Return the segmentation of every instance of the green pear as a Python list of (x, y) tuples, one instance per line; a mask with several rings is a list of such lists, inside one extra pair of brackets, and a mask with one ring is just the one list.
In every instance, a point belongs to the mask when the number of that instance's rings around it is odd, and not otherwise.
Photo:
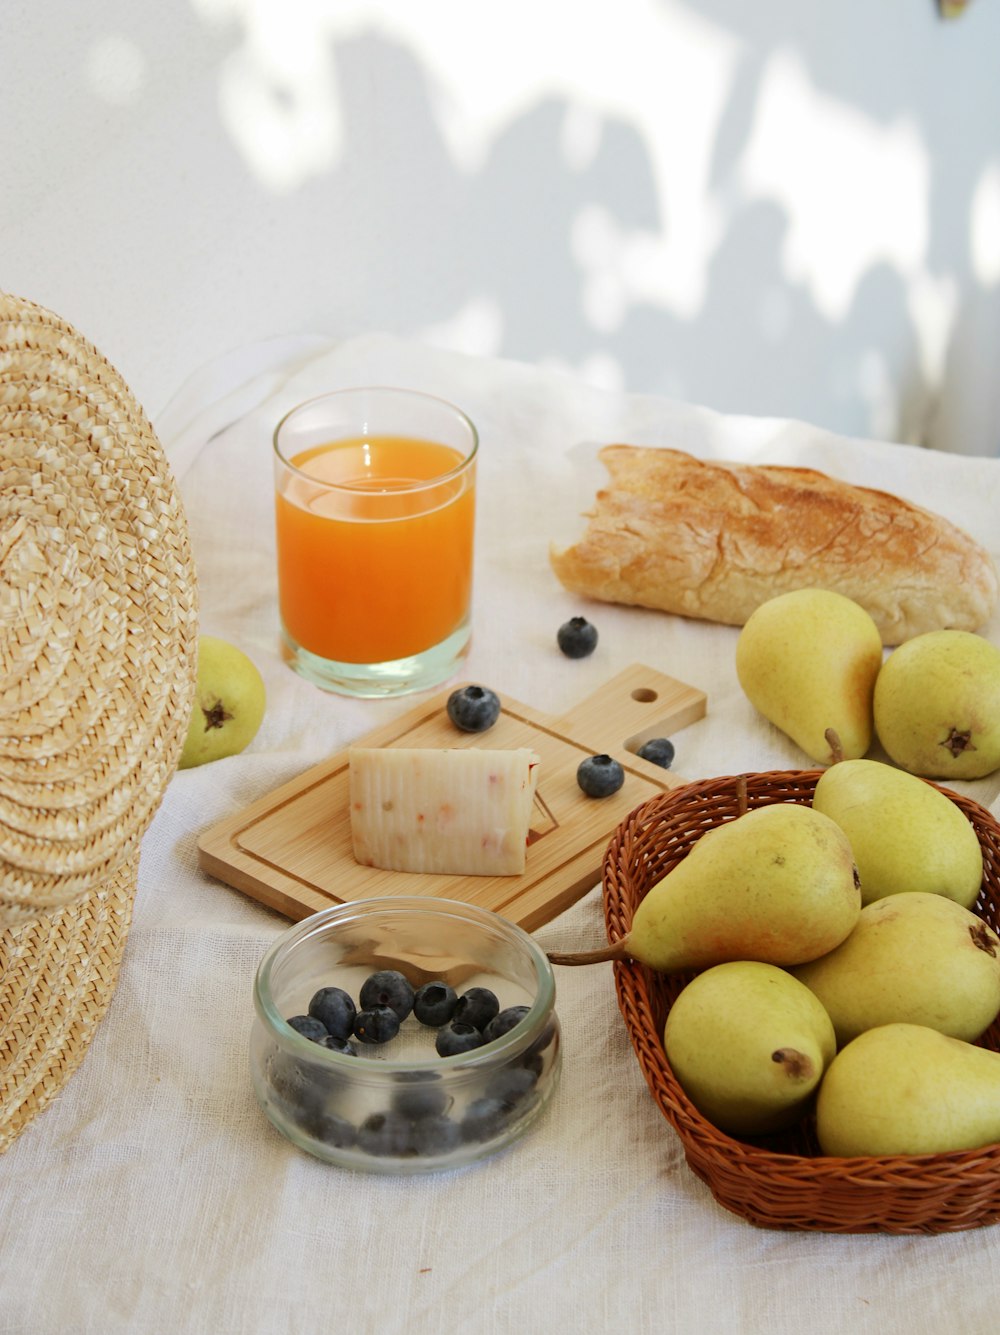
[(661, 972), (676, 972), (733, 960), (755, 960), (780, 965), (801, 963), (829, 952), (849, 934), (860, 914), (860, 889), (849, 841), (834, 821), (804, 803), (780, 802), (756, 808), (705, 831), (682, 860), (648, 891), (637, 907), (628, 934), (607, 948), (587, 953), (551, 953), (549, 959), (558, 964), (584, 964), (600, 960), (633, 958)]
[(736, 1136), (766, 1135), (792, 1125), (801, 1115), (837, 1049), (832, 1023), (817, 997), (782, 968), (750, 960), (718, 964), (699, 974), (681, 990), (671, 1007), (664, 1031), (665, 1054), (681, 1087), (701, 1113), (719, 1129)]
[(897, 647), (886, 659), (874, 692), (874, 718), (877, 737), (893, 762), (914, 774), (945, 781), (978, 779), (1000, 768), (1000, 649), (980, 635), (955, 629), (923, 633)]
[(202, 635), (198, 639), (196, 685), (192, 712), (178, 765), (179, 770), (194, 767), (243, 751), (249, 744), (259, 729), (265, 713), (266, 697), (264, 682), (255, 664), (242, 650), (218, 637)]
[(982, 1035), (1000, 1011), (1000, 937), (980, 918), (956, 902), (934, 893), (904, 892), (873, 902), (862, 909), (854, 928), (843, 942), (826, 955), (792, 969), (793, 975), (815, 993), (830, 1015), (840, 1047), (867, 1029), (893, 1022), (917, 1023), (970, 1042)]
[[(791, 738), (815, 763), (827, 765), (839, 756), (852, 759), (866, 754), (873, 734), (872, 702), (875, 683), (884, 657), (881, 636), (872, 616), (855, 601), (832, 591), (808, 587), (779, 595), (756, 608), (740, 631), (735, 654), (736, 675), (745, 694), (757, 711)], [(831, 729), (839, 743), (831, 739)]]
[(843, 1157), (941, 1153), (981, 1148), (1000, 1141), (1000, 1054), (921, 1026), (901, 1023), (886, 1025), (866, 1031), (842, 1049), (832, 1061), (821, 1082), (816, 1105), (817, 1137), (823, 1154)]
[(983, 854), (976, 830), (958, 805), (937, 788), (922, 779), (883, 762), (861, 758), (839, 762), (822, 773), (814, 789), (813, 806), (834, 820), (849, 837), (861, 880), (862, 902), (866, 904), (885, 896), (908, 891), (924, 891), (943, 895), (970, 909), (976, 901), (983, 881)]

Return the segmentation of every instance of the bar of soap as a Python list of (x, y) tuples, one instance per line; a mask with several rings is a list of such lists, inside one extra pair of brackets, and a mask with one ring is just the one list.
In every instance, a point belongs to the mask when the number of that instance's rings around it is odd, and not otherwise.
[(537, 780), (538, 755), (530, 749), (486, 750), (475, 748), (377, 748), (349, 747), (350, 812), (354, 859), (363, 865), (408, 872), (471, 875), (517, 875), (525, 870), (527, 836)]

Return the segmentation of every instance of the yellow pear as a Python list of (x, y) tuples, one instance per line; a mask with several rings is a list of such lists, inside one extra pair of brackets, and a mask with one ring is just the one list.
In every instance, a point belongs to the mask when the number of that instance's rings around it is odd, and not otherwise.
[(954, 630), (942, 630), (923, 633), (897, 647), (887, 658), (877, 681), (873, 702), (876, 731), (881, 744), (894, 762), (911, 773), (945, 781), (982, 778), (1000, 767), (1000, 648), (978, 634)]
[(873, 735), (873, 692), (883, 658), (881, 635), (871, 615), (853, 600), (832, 591), (808, 587), (778, 595), (756, 609), (743, 626), (737, 642), (735, 660), (737, 676), (744, 693), (757, 711), (787, 735), (816, 763), (826, 765), (838, 757), (830, 732), (835, 732), (843, 758), (859, 758), (868, 751)]
[(817, 1138), (824, 1154), (844, 1157), (939, 1153), (981, 1148), (1000, 1141), (1000, 1054), (921, 1026), (901, 1023), (881, 1026), (862, 1033), (838, 1053), (823, 1076), (816, 1103)]
[(736, 1137), (772, 1133), (793, 1124), (801, 1115), (836, 1050), (832, 1023), (816, 996), (781, 968), (761, 962), (733, 961), (710, 967), (685, 986), (673, 1003), (664, 1030), (665, 1054), (680, 1085), (700, 1112), (718, 1128)]
[(980, 1036), (1000, 1012), (1000, 937), (980, 918), (956, 902), (934, 893), (904, 891), (864, 906), (850, 935), (829, 954), (792, 969), (795, 977), (813, 991), (830, 1015), (841, 1047), (866, 1029), (892, 1022), (918, 1023), (970, 1042)]
[(959, 806), (938, 789), (922, 779), (880, 761), (859, 758), (836, 763), (821, 775), (814, 790), (813, 806), (833, 819), (849, 837), (860, 877), (863, 904), (889, 895), (910, 890), (942, 894), (969, 909), (976, 901), (983, 881), (983, 854), (976, 831)]
[(241, 752), (250, 744), (259, 729), (264, 717), (266, 706), (265, 684), (255, 664), (240, 648), (218, 637), (202, 634), (198, 640), (195, 696), (178, 768), (189, 769)]
[(861, 909), (859, 884), (848, 839), (832, 820), (802, 803), (782, 802), (756, 808), (706, 831), (682, 860), (649, 890), (636, 909), (628, 935), (607, 948), (585, 953), (550, 953), (549, 959), (556, 964), (580, 964), (630, 957), (664, 973), (704, 967), (730, 960), (756, 960), (776, 964), (796, 964), (825, 954), (846, 937), (856, 922)]

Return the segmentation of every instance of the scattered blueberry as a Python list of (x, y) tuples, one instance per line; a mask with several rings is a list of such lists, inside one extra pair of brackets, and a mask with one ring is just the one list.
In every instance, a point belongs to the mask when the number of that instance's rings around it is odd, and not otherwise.
[(458, 998), (453, 1014), (453, 1021), (473, 1026), (478, 1030), (483, 1030), (498, 1013), (500, 1009), (499, 1000), (491, 990), (485, 987), (471, 987)]
[(329, 1033), (321, 1021), (310, 1015), (296, 1015), (289, 1018), (287, 1024), (304, 1037), (319, 1043)]
[(345, 1038), (331, 1034), (327, 1034), (326, 1036), (318, 1040), (319, 1045), (330, 1050), (338, 1052), (342, 1054), (356, 1056), (357, 1052), (353, 1045)]
[(438, 1055), (445, 1057), (471, 1051), (486, 1043), (480, 1029), (471, 1024), (454, 1019), (448, 1024), (440, 1028), (435, 1041), (435, 1047)]
[(438, 1027), (452, 1019), (457, 1000), (457, 995), (454, 989), (445, 982), (434, 980), (426, 983), (419, 987), (414, 995), (413, 1014), (420, 1023), (432, 1027)]
[(582, 616), (575, 616), (559, 627), (557, 634), (557, 643), (564, 656), (575, 659), (586, 657), (594, 651), (598, 641), (598, 633), (595, 627)]
[(493, 691), (478, 685), (470, 685), (452, 692), (447, 701), (447, 713), (453, 724), (464, 732), (483, 732), (492, 726), (499, 716), (501, 707), (499, 699)]
[(530, 1007), (522, 1005), (507, 1008), (501, 1011), (488, 1022), (483, 1031), (485, 1039), (488, 1042), (500, 1037), (512, 1029), (529, 1013)]
[(357, 1015), (354, 1028), (354, 1036), (363, 1042), (371, 1044), (381, 1044), (389, 1041), (398, 1034), (400, 1026), (400, 1018), (390, 1006), (376, 1006), (360, 1010)]
[(309, 1004), (308, 1014), (321, 1022), (329, 1034), (337, 1038), (345, 1039), (352, 1034), (356, 1013), (355, 1003), (349, 994), (341, 988), (331, 986), (322, 988), (314, 994)]
[(577, 771), (577, 782), (582, 791), (588, 796), (595, 798), (602, 798), (612, 795), (622, 787), (624, 782), (624, 771), (620, 763), (605, 753), (586, 758), (580, 762)]
[(375, 1112), (367, 1117), (358, 1130), (357, 1142), (360, 1148), (373, 1155), (399, 1157), (412, 1152), (411, 1123), (406, 1117), (395, 1111)]
[(665, 769), (669, 769), (675, 757), (675, 747), (669, 739), (663, 738), (654, 738), (644, 743), (637, 751), (638, 756)]
[(370, 975), (362, 984), (359, 994), (360, 1008), (367, 1010), (378, 1007), (388, 1007), (394, 1011), (401, 1023), (412, 1011), (414, 999), (414, 989), (402, 973), (396, 970), (380, 970)]

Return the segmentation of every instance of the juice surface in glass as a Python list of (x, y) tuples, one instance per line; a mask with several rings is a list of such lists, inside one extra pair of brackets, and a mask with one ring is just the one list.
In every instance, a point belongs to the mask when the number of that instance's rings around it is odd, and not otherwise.
[(295, 642), (314, 655), (343, 663), (370, 664), (406, 658), (435, 646), (452, 634), (468, 615), (471, 593), (475, 496), (473, 469), (460, 470), (465, 458), (461, 450), (427, 439), (397, 435), (370, 436), (327, 442), (295, 454), (275, 500), (279, 598), (283, 626)]

